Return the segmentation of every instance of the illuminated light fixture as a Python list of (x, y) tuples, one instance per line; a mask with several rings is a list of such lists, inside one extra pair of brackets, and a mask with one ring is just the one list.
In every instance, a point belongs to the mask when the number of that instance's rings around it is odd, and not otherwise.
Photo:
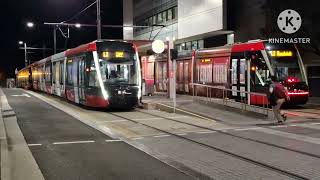
[(124, 52), (120, 51), (117, 51), (115, 54), (116, 58), (124, 58)]
[(109, 52), (103, 52), (102, 55), (104, 58), (108, 58), (109, 56)]
[(292, 57), (293, 56), (293, 52), (291, 51), (281, 51), (277, 50), (279, 51), (269, 51), (269, 52), (272, 57)]
[(289, 78), (286, 80), (290, 83), (298, 82), (299, 80), (300, 79), (296, 78), (292, 77), (294, 78)]
[(90, 72), (90, 68), (86, 68), (86, 72)]
[(20, 44), (18, 45), (23, 45), (25, 43), (22, 41), (17, 42)]
[(166, 37), (166, 41), (170, 41), (170, 37)]
[(76, 23), (75, 26), (77, 28), (81, 28), (81, 24), (80, 23)]
[(122, 29), (125, 31), (132, 31), (133, 29), (133, 27), (126, 26)]
[(163, 53), (165, 49), (165, 45), (163, 41), (159, 40), (155, 40), (152, 44), (152, 49), (156, 54), (160, 54)]
[(212, 59), (204, 59), (200, 61), (203, 63), (208, 63), (212, 61)]
[(309, 92), (288, 92), (288, 95), (309, 95)]
[(34, 23), (32, 22), (27, 22), (26, 26), (27, 24), (27, 27), (32, 28), (34, 27)]
[(254, 66), (252, 66), (251, 69), (251, 71), (256, 71), (257, 68)]

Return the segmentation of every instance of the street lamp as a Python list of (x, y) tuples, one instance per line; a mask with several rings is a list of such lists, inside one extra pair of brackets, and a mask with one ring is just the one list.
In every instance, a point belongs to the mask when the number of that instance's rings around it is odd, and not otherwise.
[(34, 27), (34, 23), (32, 22), (27, 22), (26, 24), (28, 28), (33, 28)]
[(81, 28), (81, 24), (80, 23), (76, 23), (75, 26), (77, 28)]
[(19, 41), (19, 45), (24, 45), (24, 49), (25, 59), (25, 67), (29, 66), (28, 65), (27, 56), (27, 44), (24, 42), (23, 41)]

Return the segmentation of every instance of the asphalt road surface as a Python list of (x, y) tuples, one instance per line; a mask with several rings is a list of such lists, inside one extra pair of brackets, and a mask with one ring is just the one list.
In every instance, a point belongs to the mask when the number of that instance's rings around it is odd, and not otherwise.
[(3, 89), (6, 95), (9, 103), (15, 112), (17, 116), (19, 126), (40, 169), (46, 180), (98, 180), (115, 179), (120, 180), (124, 179), (137, 180), (161, 180), (165, 179), (184, 180), (193, 179), (193, 178), (171, 167), (148, 155), (121, 141), (115, 140), (88, 126), (76, 119), (40, 100), (32, 96), (23, 96), (25, 92), (19, 89)]

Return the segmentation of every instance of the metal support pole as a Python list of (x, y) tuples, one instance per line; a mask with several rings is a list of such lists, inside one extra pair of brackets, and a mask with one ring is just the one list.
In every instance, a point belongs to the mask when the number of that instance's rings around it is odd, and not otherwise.
[(58, 53), (57, 52), (57, 36), (56, 32), (57, 28), (55, 25), (53, 30), (54, 42), (54, 54)]
[(100, 0), (97, 0), (97, 38), (98, 40), (101, 39), (101, 6), (100, 2), (101, 4)]
[(24, 47), (25, 59), (25, 67), (29, 66), (28, 65), (27, 54), (27, 45), (28, 44), (24, 43)]

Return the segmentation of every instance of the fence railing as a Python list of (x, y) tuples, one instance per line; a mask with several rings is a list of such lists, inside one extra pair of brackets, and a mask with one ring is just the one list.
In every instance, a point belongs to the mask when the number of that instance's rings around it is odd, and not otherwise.
[[(202, 84), (192, 83), (191, 84), (193, 91), (193, 97), (196, 97), (209, 102), (217, 102), (221, 104), (226, 105), (233, 103), (238, 105), (237, 107), (242, 109), (243, 110), (248, 110), (248, 108), (253, 108), (263, 110), (265, 114), (268, 114), (269, 110), (269, 104), (267, 100), (267, 94), (261, 93), (251, 92), (238, 90), (223, 88), (225, 87), (220, 87)], [(253, 105), (249, 101), (253, 94), (257, 99), (258, 97), (262, 99), (262, 103), (260, 106), (256, 105)], [(237, 94), (237, 96), (233, 96), (233, 94)]]

